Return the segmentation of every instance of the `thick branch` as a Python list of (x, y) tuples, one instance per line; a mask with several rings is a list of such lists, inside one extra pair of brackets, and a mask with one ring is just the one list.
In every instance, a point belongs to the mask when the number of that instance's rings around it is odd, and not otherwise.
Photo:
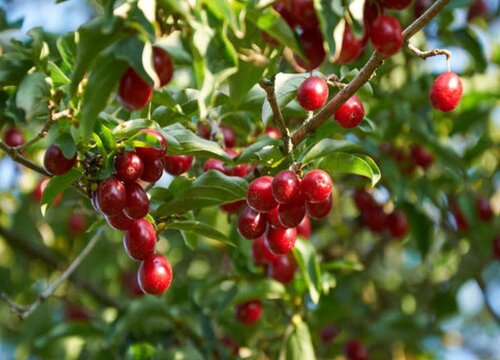
[(417, 48), (408, 42), (407, 44), (407, 48), (409, 52), (416, 56), (421, 58), (424, 60), (430, 57), (438, 56), (440, 55), (444, 55), (448, 61), (451, 57), (451, 53), (449, 50), (443, 49), (435, 49), (427, 51), (423, 51)]
[[(292, 142), (295, 146), (302, 142), (308, 135), (316, 129), (324, 122), (346, 101), (363, 85), (371, 78), (375, 71), (383, 62), (386, 57), (380, 53), (374, 52), (368, 61), (359, 72), (344, 89), (338, 92), (326, 106), (312, 118), (293, 133), (292, 138)], [(406, 41), (420, 30), (435, 17), (450, 0), (438, 0), (423, 14), (418, 18), (403, 31), (403, 36)]]

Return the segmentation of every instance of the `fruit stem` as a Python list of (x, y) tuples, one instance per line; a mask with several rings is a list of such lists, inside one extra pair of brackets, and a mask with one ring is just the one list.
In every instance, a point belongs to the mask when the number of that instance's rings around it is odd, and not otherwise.
[(449, 63), (451, 59), (452, 53), (451, 55), (451, 51), (444, 49), (436, 49), (425, 51), (423, 51), (417, 48), (410, 43), (408, 41), (406, 46), (409, 52), (414, 55), (424, 60), (428, 59), (427, 58), (441, 55), (445, 55), (448, 67), (448, 71), (450, 71), (450, 68)]

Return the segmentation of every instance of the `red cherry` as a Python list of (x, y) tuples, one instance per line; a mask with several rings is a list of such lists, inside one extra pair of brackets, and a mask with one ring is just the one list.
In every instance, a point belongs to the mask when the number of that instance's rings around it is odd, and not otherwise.
[(302, 197), (300, 187), (300, 180), (296, 174), (290, 170), (282, 170), (273, 178), (272, 183), (272, 193), (276, 201), (281, 204), (284, 204), (301, 200)]
[(184, 155), (170, 155), (164, 157), (164, 167), (166, 172), (172, 175), (177, 176), (182, 174), (188, 171), (191, 167), (193, 163), (194, 158), (192, 156)]
[(133, 220), (128, 217), (122, 211), (114, 215), (105, 215), (105, 218), (109, 226), (117, 230), (124, 231), (129, 230), (134, 222), (134, 220)]
[(220, 125), (220, 129), (223, 135), (225, 147), (230, 148), (234, 147), (236, 144), (236, 135), (233, 129), (225, 125)]
[(456, 224), (458, 232), (459, 231), (468, 231), (469, 229), (469, 223), (467, 219), (462, 212), (458, 206), (458, 205), (454, 204), (453, 206), (452, 204), (452, 213), (455, 219)]
[[(38, 184), (32, 192), (32, 196), (36, 202), (40, 203), (42, 199), (43, 193), (50, 179), (44, 179)], [(58, 204), (62, 199), (62, 193), (59, 193), (55, 198), (52, 204), (52, 206), (54, 206)]]
[(198, 126), (198, 132), (200, 136), (206, 139), (210, 139), (211, 137), (211, 129), (209, 125), (204, 123), (199, 123)]
[(363, 19), (365, 30), (365, 37), (363, 40), (364, 43), (367, 39), (365, 38), (370, 34), (373, 23), (378, 17), (384, 14), (384, 10), (381, 6), (378, 0), (372, 1), (368, 0), (364, 2), (363, 15)]
[(124, 184), (118, 180), (115, 176), (112, 176), (107, 179), (101, 182), (98, 187), (96, 196), (97, 198), (97, 204), (101, 212), (107, 215), (114, 215), (120, 213), (124, 208), (126, 204), (126, 190)]
[(124, 247), (129, 257), (135, 260), (143, 260), (153, 253), (156, 245), (156, 233), (152, 224), (147, 220), (143, 218), (134, 221), (129, 229), (125, 233), (123, 240)]
[(325, 200), (330, 196), (333, 186), (331, 178), (329, 174), (322, 170), (312, 170), (304, 176), (300, 184), (301, 190), (304, 196), (306, 201), (312, 203), (317, 202), (321, 202)]
[(342, 42), (341, 49), (339, 56), (336, 61), (337, 63), (342, 64), (347, 64), (357, 59), (361, 54), (363, 50), (363, 39), (357, 39), (351, 29), (350, 26), (346, 25), (344, 30)]
[[(245, 164), (239, 164), (235, 166), (230, 168), (225, 168), (225, 171), (226, 175), (231, 176), (244, 177), (248, 174), (249, 170), (249, 167)], [(238, 156), (238, 153), (232, 149), (225, 149), (226, 153), (233, 159)]]
[(252, 241), (251, 251), (252, 259), (256, 265), (265, 265), (271, 263), (279, 257), (269, 250), (265, 244), (265, 238), (262, 236)]
[(269, 276), (275, 280), (280, 282), (286, 284), (293, 280), (297, 267), (296, 261), (291, 253), (280, 256), (271, 263), (268, 269), (269, 271)]
[(320, 333), (320, 337), (322, 341), (324, 344), (328, 344), (332, 342), (337, 336), (339, 332), (337, 328), (333, 325), (326, 325), (321, 329)]
[(356, 189), (354, 196), (354, 201), (357, 208), (360, 212), (368, 211), (370, 209), (377, 207), (377, 205), (370, 194), (366, 190), (362, 189)]
[(360, 124), (364, 117), (365, 113), (363, 105), (361, 101), (357, 95), (353, 95), (352, 97), (347, 100), (344, 104), (340, 106), (334, 114), (334, 118), (337, 123), (344, 128), (351, 128), (355, 127)]
[(266, 229), (267, 222), (265, 213), (264, 215), (252, 209), (247, 207), (242, 212), (239, 217), (237, 226), (239, 232), (242, 237), (246, 239), (251, 240), (255, 239), (263, 235)]
[(257, 211), (261, 212), (265, 212), (273, 210), (277, 205), (277, 203), (273, 196), (272, 185), (273, 178), (269, 176), (261, 176), (261, 177), (254, 179), (250, 184), (247, 190), (247, 204), (252, 208)]
[(268, 227), (266, 234), (265, 241), (266, 246), (275, 254), (282, 255), (287, 253), (292, 250), (296, 242), (297, 234), (296, 228), (279, 229), (272, 227)]
[(310, 220), (308, 216), (304, 216), (303, 220), (301, 222), (297, 227), (297, 235), (307, 239), (310, 238), (311, 234), (311, 224)]
[(224, 167), (224, 162), (220, 160), (211, 158), (207, 160), (204, 165), (204, 171), (215, 170), (225, 174), (226, 170)]
[(126, 189), (126, 205), (122, 212), (131, 219), (140, 219), (144, 217), (148, 214), (149, 210), (149, 199), (146, 192), (139, 184), (135, 183), (128, 183), (125, 185)]
[(169, 288), (173, 277), (171, 265), (165, 257), (159, 254), (149, 254), (141, 263), (138, 272), (138, 282), (140, 287), (144, 293), (152, 295), (159, 295)]
[(437, 110), (444, 112), (448, 112), (451, 111), (457, 107), (461, 99), (463, 91), (463, 87), (460, 78), (456, 73), (448, 71), (438, 76), (433, 83), (431, 88), (429, 97), (433, 107)]
[(284, 19), (290, 27), (290, 28), (294, 28), (297, 24), (297, 21), (293, 15), (290, 11), (289, 5), (288, 2), (290, 0), (278, 0), (273, 3), (273, 7)]
[(71, 158), (69, 159), (65, 157), (60, 147), (55, 144), (51, 144), (47, 149), (44, 156), (44, 166), (47, 172), (52, 175), (57, 176), (62, 175), (68, 172), (75, 165), (76, 161), (76, 154)]
[(85, 322), (89, 321), (91, 317), (88, 311), (83, 308), (79, 306), (73, 305), (71, 305), (65, 309), (64, 317), (66, 321), (71, 322)]
[(492, 247), (494, 256), (498, 259), (500, 259), (500, 237), (498, 234), (493, 241), (492, 243)]
[(154, 183), (158, 181), (163, 175), (164, 165), (162, 159), (148, 160), (143, 160), (143, 172), (140, 178), (142, 180), (150, 183)]
[(281, 223), (279, 219), (278, 212), (279, 214), (279, 207), (281, 206), (277, 206), (276, 208), (266, 213), (267, 217), (267, 221), (269, 225), (275, 228), (285, 229), (283, 228), (285, 228)]
[(158, 47), (153, 47), (153, 57), (154, 67), (160, 81), (160, 86), (162, 87), (169, 83), (172, 78), (174, 69), (171, 57), (169, 53), (163, 49)]
[(425, 169), (429, 168), (432, 164), (434, 162), (434, 158), (433, 154), (428, 151), (423, 147), (418, 145), (412, 145), (411, 148), (411, 157), (415, 164)]
[(326, 55), (323, 44), (323, 36), (319, 28), (314, 28), (312, 29), (307, 29), (301, 34), (299, 39), (303, 49), (306, 58), (306, 62), (298, 56), (294, 54), (294, 58), (298, 65), (308, 71), (311, 71), (320, 66), (325, 59)]
[(256, 322), (260, 318), (262, 311), (262, 302), (258, 300), (252, 300), (236, 305), (235, 310), (235, 314), (238, 321), (244, 324), (252, 324)]
[(4, 135), (4, 141), (8, 146), (13, 147), (17, 147), (23, 145), (25, 141), (24, 136), (20, 129), (19, 129), (15, 127), (11, 127), (13, 128), (8, 129)]
[(470, 21), (478, 17), (482, 17), (485, 18), (487, 17), (489, 13), (489, 9), (487, 1), (483, 0), (475, 0), (471, 5), (468, 11), (467, 16), (467, 21)]
[(275, 127), (268, 126), (267, 128), (266, 126), (265, 132), (264, 130), (265, 134), (266, 134), (273, 139), (278, 139), (280, 138), (280, 134), (278, 130), (279, 129), (273, 128)]
[(304, 202), (299, 202), (279, 205), (278, 214), (279, 221), (283, 227), (288, 228), (293, 228), (299, 225), (302, 221), (306, 214), (306, 207)]
[(399, 10), (406, 8), (411, 2), (411, 0), (380, 0), (383, 7), (390, 9), (394, 9)]
[(298, 101), (303, 108), (310, 111), (319, 109), (324, 105), (328, 97), (329, 91), (328, 86), (326, 82), (322, 77), (312, 76), (305, 80), (300, 86), (297, 91), (297, 97)]
[(392, 237), (397, 238), (402, 238), (406, 236), (408, 232), (409, 226), (407, 216), (403, 212), (399, 211), (395, 211), (387, 217), (387, 225)]
[(386, 15), (382, 15), (373, 22), (370, 32), (370, 39), (376, 51), (386, 56), (390, 56), (393, 55), (399, 51), (403, 43), (402, 29), (397, 19)]
[(71, 234), (75, 236), (78, 236), (84, 233), (86, 228), (86, 219), (84, 215), (80, 212), (73, 212), (70, 216), (68, 220), (68, 228)]
[(129, 68), (122, 77), (120, 81), (118, 93), (118, 99), (124, 109), (131, 111), (139, 110), (148, 104), (151, 100), (153, 93), (153, 88), (148, 85), (136, 72), (133, 68)]
[(414, 18), (418, 18), (432, 5), (432, 1), (430, 0), (416, 0), (413, 9), (413, 14)]
[(321, 220), (325, 218), (330, 212), (333, 204), (332, 203), (332, 198), (330, 197), (325, 200), (321, 202), (315, 203), (306, 202), (306, 208), (308, 216), (312, 219), (317, 220)]
[(344, 350), (344, 352), (347, 358), (347, 360), (368, 360), (368, 352), (367, 350), (361, 342), (357, 340), (349, 340), (346, 344)]
[(363, 221), (366, 226), (372, 231), (378, 233), (383, 233), (386, 228), (387, 224), (387, 216), (381, 207), (379, 206), (363, 212)]
[(131, 182), (135, 181), (141, 177), (143, 170), (143, 163), (140, 157), (136, 153), (132, 152), (124, 152), (116, 155), (114, 165), (116, 174), (119, 179), (125, 182)]
[(136, 297), (140, 296), (144, 294), (139, 285), (137, 277), (138, 277), (137, 274), (135, 270), (127, 270), (129, 271), (124, 271), (121, 276), (122, 285), (127, 291), (131, 296)]
[(241, 201), (236, 201), (234, 202), (225, 204), (220, 206), (221, 209), (229, 214), (236, 213), (246, 204), (246, 201), (244, 200), (239, 200)]
[(484, 197), (478, 197), (476, 200), (476, 210), (478, 215), (481, 220), (486, 222), (490, 221), (493, 217), (494, 213), (489, 199)]
[(319, 24), (316, 14), (313, 0), (289, 0), (288, 3), (289, 9), (291, 14), (294, 18), (297, 23), (304, 29), (317, 28)]
[(153, 129), (144, 129), (139, 132), (142, 133), (148, 133), (153, 135), (157, 139), (160, 144), (160, 149), (155, 148), (151, 147), (136, 147), (136, 151), (139, 156), (143, 161), (150, 160), (154, 160), (162, 158), (165, 154), (167, 147), (166, 141), (163, 135), (159, 132)]
[(235, 356), (235, 358), (238, 354), (240, 347), (238, 343), (232, 338), (229, 336), (225, 336), (220, 339), (220, 343), (229, 350), (230, 350), (231, 355)]

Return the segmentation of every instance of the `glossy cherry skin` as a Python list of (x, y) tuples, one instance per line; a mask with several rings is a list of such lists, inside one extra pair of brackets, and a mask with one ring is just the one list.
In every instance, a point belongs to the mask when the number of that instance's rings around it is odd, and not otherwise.
[(84, 233), (86, 229), (86, 219), (83, 213), (79, 212), (73, 212), (70, 216), (68, 220), (68, 229), (71, 234), (75, 236), (78, 236)]
[[(42, 199), (43, 195), (43, 193), (50, 179), (44, 179), (33, 189), (32, 194), (33, 199), (37, 202), (40, 203)], [(52, 204), (52, 206), (54, 206), (58, 204), (62, 199), (62, 192), (55, 197), (55, 198)]]
[(262, 236), (252, 241), (251, 251), (251, 255), (253, 260), (256, 265), (265, 265), (271, 263), (279, 257), (268, 249), (265, 243), (265, 238)]
[[(237, 165), (229, 168), (225, 168), (224, 172), (225, 172), (226, 175), (231, 176), (244, 177), (248, 174), (249, 170), (249, 167), (245, 164), (239, 164)], [(238, 156), (238, 152), (237, 152), (232, 149), (228, 148), (229, 149), (225, 149), (225, 152), (233, 159), (237, 157)]]
[(286, 204), (292, 202), (298, 201), (302, 198), (300, 182), (301, 182), (297, 175), (293, 171), (289, 170), (282, 170), (273, 178), (272, 183), (272, 193), (276, 201), (281, 204)]
[(246, 203), (245, 199), (240, 201), (238, 201), (230, 203), (225, 204), (220, 206), (221, 209), (227, 213), (231, 214), (233, 213), (237, 213)]
[(307, 239), (309, 239), (311, 235), (311, 224), (310, 220), (308, 216), (304, 216), (303, 220), (301, 222), (297, 227), (297, 235)]
[(280, 138), (280, 134), (278, 130), (275, 127), (267, 126), (264, 132), (266, 134), (273, 139), (278, 139)]
[(230, 148), (234, 147), (236, 144), (236, 135), (233, 129), (225, 125), (221, 125), (220, 127), (220, 131), (222, 132), (224, 140), (224, 143), (225, 147)]
[(261, 237), (264, 233), (266, 229), (267, 224), (266, 215), (258, 212), (252, 209), (247, 207), (242, 212), (239, 217), (237, 226), (239, 232), (242, 237), (248, 240), (252, 240)]
[(398, 52), (402, 46), (403, 42), (402, 29), (397, 19), (386, 15), (381, 15), (372, 24), (370, 32), (370, 39), (376, 51), (386, 56), (391, 56)]
[(265, 212), (270, 211), (276, 207), (277, 203), (273, 196), (272, 185), (273, 178), (269, 176), (261, 176), (261, 177), (254, 179), (250, 184), (247, 190), (247, 204), (253, 209), (259, 212)]
[(136, 152), (143, 161), (160, 159), (164, 156), (167, 148), (166, 140), (161, 133), (153, 129), (144, 129), (139, 132), (142, 133), (148, 133), (153, 135), (157, 139), (160, 144), (160, 148), (159, 149), (151, 147), (136, 147)]
[(62, 175), (68, 172), (75, 165), (76, 161), (76, 154), (71, 158), (69, 159), (65, 157), (60, 147), (55, 144), (51, 144), (47, 149), (44, 156), (44, 166), (47, 172), (52, 175), (57, 176)]
[(235, 314), (238, 321), (244, 324), (252, 324), (259, 320), (262, 313), (262, 305), (261, 301), (257, 300), (252, 300), (236, 305), (235, 310)]
[(276, 228), (283, 229), (285, 228), (281, 223), (279, 219), (279, 207), (281, 206), (277, 206), (276, 208), (266, 213), (268, 225), (273, 227)]
[(328, 97), (329, 91), (328, 86), (326, 82), (322, 77), (313, 76), (306, 79), (297, 90), (297, 99), (300, 105), (306, 110), (311, 111), (316, 110), (322, 107), (325, 103)]
[(137, 277), (138, 279), (139, 286), (144, 293), (152, 295), (159, 295), (168, 289), (171, 284), (173, 277), (171, 265), (165, 257), (159, 254), (150, 254), (140, 264)]
[(365, 112), (364, 107), (361, 101), (357, 95), (353, 95), (353, 96), (337, 109), (334, 114), (334, 118), (337, 123), (344, 128), (352, 128), (358, 126), (364, 118)]
[(337, 336), (339, 332), (337, 328), (333, 325), (326, 325), (321, 329), (320, 333), (320, 337), (323, 344), (328, 344), (332, 342)]
[(134, 220), (132, 226), (126, 231), (123, 239), (124, 247), (129, 257), (135, 260), (144, 260), (146, 257), (154, 252), (156, 241), (156, 233), (153, 225), (147, 220), (143, 218), (143, 219)]
[(170, 155), (164, 157), (164, 167), (166, 172), (172, 175), (177, 176), (182, 174), (188, 171), (191, 167), (193, 163), (194, 158), (192, 156), (184, 155)]
[(488, 4), (486, 0), (475, 0), (470, 7), (467, 14), (467, 20), (470, 21), (476, 18), (481, 17), (487, 17), (489, 12), (489, 9)]
[(139, 184), (135, 183), (128, 183), (125, 185), (126, 189), (126, 205), (122, 212), (131, 219), (140, 219), (144, 217), (148, 214), (149, 210), (149, 199), (146, 192)]
[(478, 216), (481, 220), (486, 222), (491, 220), (493, 217), (494, 213), (489, 199), (484, 197), (478, 197), (476, 200), (476, 209)]
[(279, 229), (272, 227), (268, 227), (265, 238), (265, 243), (268, 248), (275, 254), (279, 255), (283, 255), (291, 251), (295, 244), (297, 236), (296, 228)]
[(137, 73), (133, 68), (129, 68), (121, 78), (118, 91), (118, 99), (124, 109), (131, 111), (139, 110), (145, 106), (151, 101), (153, 94), (153, 88), (148, 85)]
[(114, 164), (116, 175), (119, 179), (125, 182), (133, 182), (140, 178), (143, 172), (143, 162), (139, 156), (134, 152), (125, 152), (116, 155)]
[(400, 10), (406, 8), (411, 2), (411, 0), (380, 0), (381, 3), (385, 8), (392, 9)]
[(411, 148), (411, 156), (415, 164), (423, 168), (423, 169), (427, 169), (431, 166), (434, 161), (434, 157), (432, 153), (431, 153), (423, 147), (418, 145), (412, 145)]
[(298, 65), (308, 71), (311, 71), (318, 67), (326, 59), (326, 54), (323, 45), (323, 36), (319, 28), (314, 28), (312, 29), (307, 29), (301, 34), (299, 39), (303, 49), (306, 59), (305, 61), (298, 56), (294, 54), (294, 58)]
[(285, 228), (293, 228), (298, 226), (301, 222), (306, 214), (306, 207), (304, 202), (294, 202), (296, 203), (283, 204), (279, 206), (278, 212), (278, 216), (280, 224)]
[(158, 47), (153, 47), (153, 58), (154, 68), (157, 74), (160, 81), (160, 86), (162, 87), (169, 83), (172, 78), (174, 69), (171, 57), (169, 53), (163, 49)]
[(367, 350), (362, 343), (357, 340), (349, 340), (345, 345), (344, 352), (346, 356), (347, 360), (368, 360), (368, 352)]
[(365, 30), (365, 37), (363, 40), (363, 42), (367, 41), (367, 35), (369, 35), (374, 21), (381, 15), (383, 15), (384, 11), (380, 4), (378, 0), (368, 0), (364, 2), (363, 13), (363, 19)]
[(5, 134), (4, 137), (4, 141), (8, 146), (13, 147), (17, 147), (22, 145), (25, 141), (23, 133), (17, 128), (15, 127), (11, 127), (13, 128), (8, 129)]
[(354, 202), (358, 210), (361, 212), (367, 211), (373, 208), (377, 207), (377, 205), (370, 193), (363, 189), (358, 188), (355, 192), (354, 197)]
[(272, 5), (275, 10), (281, 15), (290, 27), (291, 28), (295, 28), (298, 24), (296, 19), (294, 15), (291, 13), (289, 5), (289, 0), (276, 0)]
[(382, 233), (385, 231), (387, 224), (387, 216), (381, 207), (376, 207), (363, 212), (363, 221), (366, 226), (372, 231), (378, 233)]
[(204, 167), (203, 166), (205, 172), (211, 170), (215, 170), (225, 174), (226, 170), (224, 166), (224, 162), (218, 159), (214, 159), (210, 158), (205, 162)]
[(290, 11), (296, 22), (304, 29), (317, 28), (319, 24), (314, 7), (314, 3), (313, 0), (289, 0), (288, 2)]
[(302, 193), (306, 201), (312, 203), (317, 202), (321, 202), (325, 200), (330, 196), (333, 186), (331, 178), (329, 174), (322, 170), (312, 170), (305, 175), (302, 180), (300, 184)]
[(451, 111), (457, 107), (461, 99), (463, 92), (463, 87), (459, 76), (453, 72), (445, 72), (436, 78), (431, 87), (429, 98), (434, 108), (442, 112), (447, 112)]
[(413, 10), (413, 14), (414, 18), (418, 18), (419, 17), (432, 5), (432, 1), (430, 0), (416, 0), (414, 4)]
[(101, 182), (98, 187), (96, 196), (97, 200), (97, 204), (101, 212), (107, 215), (114, 215), (120, 213), (124, 208), (126, 204), (126, 189), (123, 183), (115, 176), (112, 176), (107, 179)]
[(288, 253), (288, 254), (280, 256), (271, 263), (268, 269), (269, 275), (271, 277), (275, 280), (284, 284), (286, 284), (292, 281), (294, 277), (295, 273), (297, 269), (297, 265), (292, 253)]
[(492, 248), (494, 256), (498, 259), (500, 259), (500, 236), (497, 235), (494, 239), (492, 243)]
[(406, 236), (409, 230), (409, 226), (407, 216), (403, 212), (399, 211), (395, 211), (387, 217), (387, 226), (391, 235), (395, 238), (402, 238)]
[(147, 160), (143, 161), (143, 172), (140, 179), (147, 182), (154, 183), (158, 181), (161, 177), (163, 173), (164, 167), (163, 161), (160, 157), (160, 159), (151, 160)]
[(128, 217), (122, 211), (114, 215), (105, 215), (106, 222), (107, 222), (109, 226), (116, 230), (123, 231), (129, 230), (134, 222), (134, 220), (133, 220)]
[(347, 64), (352, 62), (358, 58), (361, 54), (363, 50), (363, 40), (356, 38), (350, 27), (347, 24), (344, 30), (342, 42), (341, 49), (339, 56), (336, 61), (337, 63), (342, 64)]
[(330, 197), (325, 200), (321, 202), (315, 203), (306, 202), (306, 210), (308, 215), (311, 219), (320, 220), (324, 219), (330, 212), (332, 208), (333, 203), (332, 202), (332, 198)]

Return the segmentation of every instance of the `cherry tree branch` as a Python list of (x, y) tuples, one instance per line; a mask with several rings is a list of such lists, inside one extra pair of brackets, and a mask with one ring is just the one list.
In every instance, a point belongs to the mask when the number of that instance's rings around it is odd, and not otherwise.
[(51, 175), (42, 167), (23, 156), (17, 148), (10, 147), (1, 140), (0, 141), (0, 149), (4, 151), (12, 160), (36, 172), (45, 176), (50, 177)]
[[(306, 137), (323, 123), (346, 101), (363, 85), (371, 78), (378, 67), (381, 66), (386, 56), (375, 51), (368, 61), (354, 78), (349, 83), (345, 88), (341, 90), (332, 98), (328, 104), (324, 107), (313, 117), (306, 123), (297, 129), (292, 135), (292, 143), (295, 146), (302, 142)], [(437, 0), (431, 7), (412, 23), (403, 31), (403, 38), (407, 40), (417, 33), (427, 24), (448, 4), (450, 0)]]
[(406, 46), (409, 52), (416, 56), (425, 60), (430, 57), (438, 56), (440, 55), (444, 55), (448, 61), (451, 59), (451, 53), (449, 50), (443, 49), (436, 49), (425, 51), (423, 51), (417, 48), (410, 43), (408, 41)]

